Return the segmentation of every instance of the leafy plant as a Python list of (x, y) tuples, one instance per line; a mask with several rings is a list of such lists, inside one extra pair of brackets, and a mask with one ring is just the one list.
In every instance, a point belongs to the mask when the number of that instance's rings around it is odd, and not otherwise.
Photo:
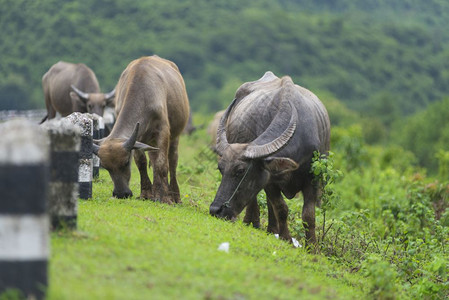
[(336, 169), (335, 169), (333, 160), (334, 156), (334, 152), (330, 152), (327, 154), (322, 154), (315, 150), (312, 160), (311, 168), (310, 172), (314, 175), (314, 183), (318, 186), (320, 190), (319, 197), (321, 203), (320, 208), (323, 216), (323, 220), (321, 242), (324, 240), (327, 231), (326, 226), (326, 212), (336, 206), (338, 201), (339, 196), (335, 192), (335, 188), (334, 186), (338, 179), (342, 176), (342, 172)]

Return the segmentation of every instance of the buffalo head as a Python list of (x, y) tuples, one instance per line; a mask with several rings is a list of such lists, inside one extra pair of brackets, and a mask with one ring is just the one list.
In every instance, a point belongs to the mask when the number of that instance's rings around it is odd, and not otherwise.
[(72, 104), (75, 111), (86, 111), (89, 113), (94, 113), (100, 116), (103, 116), (103, 113), (106, 106), (110, 106), (113, 102), (115, 94), (115, 89), (108, 93), (86, 93), (80, 90), (73, 85), (71, 85), (72, 91), (70, 92), (70, 96), (72, 100)]
[[(216, 150), (220, 157), (218, 167), (222, 175), (222, 179), (214, 200), (210, 207), (210, 214), (217, 217), (234, 220), (250, 202), (266, 185), (272, 176), (281, 176), (286, 173), (294, 170), (298, 168), (298, 164), (290, 158), (272, 156), (286, 146), (295, 132), (297, 116), (295, 108), (291, 110), (289, 124), (282, 134), (263, 144), (258, 144), (254, 141), (250, 143), (228, 143), (226, 129), (226, 125), (230, 112), (236, 101), (236, 99), (229, 107), (221, 119), (217, 132), (217, 139)], [(267, 128), (264, 134), (269, 135), (270, 128)]]
[(132, 134), (128, 139), (118, 138), (113, 138), (101, 140), (95, 140), (93, 146), (93, 152), (100, 158), (101, 166), (108, 171), (114, 184), (113, 196), (119, 198), (127, 198), (133, 195), (129, 187), (129, 183), (131, 175), (131, 154), (132, 150), (148, 151), (151, 150), (158, 150), (158, 149), (137, 141), (137, 136), (139, 128), (139, 123), (137, 123)]

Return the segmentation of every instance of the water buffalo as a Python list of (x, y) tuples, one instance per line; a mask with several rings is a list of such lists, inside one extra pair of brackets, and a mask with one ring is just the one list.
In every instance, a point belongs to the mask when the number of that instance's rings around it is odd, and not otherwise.
[(237, 91), (234, 100), (227, 109), (218, 126), (216, 151), (220, 156), (218, 167), (222, 175), (222, 179), (214, 200), (210, 206), (210, 215), (233, 220), (247, 206), (244, 222), (259, 228), (259, 208), (256, 196), (263, 188), (267, 196), (269, 218), (267, 231), (278, 234), (282, 239), (291, 240), (287, 223), (288, 209), (282, 194), (291, 199), (301, 190), (304, 197), (302, 216), (306, 235), (306, 244), (316, 244), (315, 229), (315, 205), (319, 203), (318, 195), (319, 189), (313, 181), (313, 175), (309, 172), (314, 151), (319, 151), (324, 154), (328, 153), (330, 141), (330, 122), (326, 109), (317, 97), (310, 91), (293, 83), (292, 79), (287, 76), (278, 79), (272, 72), (266, 72), (264, 76), (256, 81), (243, 84)]
[(214, 151), (216, 150), (216, 143), (217, 131), (219, 123), (221, 118), (225, 112), (225, 110), (221, 110), (215, 114), (213, 119), (210, 123), (207, 129), (207, 131), (208, 133), (211, 138), (210, 148)]
[[(135, 148), (134, 157), (141, 179), (141, 193), (140, 197), (169, 203), (180, 202), (179, 188), (176, 177), (176, 171), (178, 159), (178, 149), (179, 137), (187, 123), (189, 116), (189, 104), (184, 81), (177, 66), (171, 61), (155, 56), (149, 56), (132, 61), (122, 73), (117, 85), (116, 104), (116, 122), (109, 136), (100, 141), (96, 141), (100, 146), (94, 145), (94, 151), (100, 158), (102, 166), (107, 169), (114, 183), (113, 195), (119, 198), (125, 198), (133, 195), (129, 187), (131, 150)], [(153, 174), (154, 180), (152, 185), (147, 172), (147, 160), (145, 152), (149, 150), (150, 166), (154, 167)], [(168, 173), (170, 173), (170, 183), (168, 183)], [(154, 151), (154, 147), (158, 148), (158, 151)]]
[(193, 123), (192, 113), (190, 111), (189, 115), (188, 122), (183, 132), (189, 136), (198, 129), (197, 126), (194, 126)]
[(48, 119), (55, 118), (57, 112), (63, 117), (67, 116), (74, 112), (83, 112), (95, 113), (102, 116), (105, 107), (112, 104), (114, 98), (115, 90), (105, 94), (101, 93), (98, 81), (94, 73), (90, 68), (83, 64), (76, 64), (60, 61), (50, 68), (42, 77), (42, 83), (47, 111), (47, 115), (42, 119), (41, 123)]

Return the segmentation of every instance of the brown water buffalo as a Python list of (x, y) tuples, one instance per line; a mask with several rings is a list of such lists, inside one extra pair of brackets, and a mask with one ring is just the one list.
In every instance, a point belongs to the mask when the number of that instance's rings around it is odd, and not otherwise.
[(268, 232), (277, 233), (282, 239), (291, 240), (287, 222), (288, 208), (282, 195), (292, 199), (300, 190), (304, 195), (304, 204), (302, 214), (306, 235), (306, 243), (315, 244), (315, 206), (319, 201), (318, 197), (319, 189), (314, 182), (310, 169), (314, 150), (324, 154), (328, 153), (330, 141), (330, 124), (327, 111), (320, 101), (312, 92), (293, 83), (292, 79), (287, 76), (279, 78), (269, 71), (261, 79), (243, 84), (237, 91), (234, 100), (227, 109), (218, 126), (216, 151), (220, 156), (218, 166), (223, 178), (210, 208), (210, 215), (232, 220), (247, 206), (247, 210), (244, 221), (259, 227), (259, 208), (256, 197), (263, 188), (267, 196), (269, 219)]
[(42, 77), (42, 83), (47, 111), (47, 116), (40, 122), (42, 123), (47, 119), (55, 118), (57, 112), (63, 117), (67, 116), (74, 112), (83, 112), (95, 113), (102, 116), (105, 107), (112, 104), (114, 98), (115, 90), (105, 94), (101, 93), (98, 81), (93, 71), (84, 64), (76, 64), (60, 61), (52, 66)]
[[(131, 150), (135, 148), (134, 157), (141, 179), (141, 198), (147, 198), (168, 203), (180, 203), (179, 189), (176, 176), (179, 137), (187, 123), (189, 116), (189, 104), (184, 81), (177, 66), (171, 61), (155, 56), (149, 56), (132, 61), (122, 73), (117, 85), (116, 104), (117, 120), (108, 138), (96, 142), (101, 146), (94, 145), (94, 151), (100, 158), (102, 166), (107, 169), (114, 183), (113, 195), (119, 198), (125, 198), (133, 195), (129, 187)], [(150, 150), (149, 156), (153, 169), (153, 185), (147, 174), (147, 159), (144, 151)], [(168, 172), (170, 176), (170, 182), (168, 182)], [(154, 147), (159, 148), (155, 152)]]

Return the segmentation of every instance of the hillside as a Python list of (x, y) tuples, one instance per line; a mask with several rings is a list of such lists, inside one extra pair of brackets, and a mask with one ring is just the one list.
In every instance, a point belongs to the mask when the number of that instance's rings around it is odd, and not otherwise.
[[(49, 299), (286, 299), (447, 299), (449, 292), (448, 282), (449, 276), (449, 177), (441, 178), (440, 182), (427, 177), (411, 164), (412, 154), (397, 147), (373, 147), (363, 143), (358, 126), (347, 129), (337, 128), (332, 136), (336, 155), (326, 163), (325, 173), (334, 178), (336, 169), (344, 174), (328, 186), (322, 207), (316, 209), (318, 254), (308, 254), (304, 248), (304, 229), (301, 218), (302, 195), (286, 201), (289, 207), (288, 225), (291, 233), (303, 246), (297, 249), (267, 233), (268, 211), (265, 193), (261, 192), (258, 197), (261, 214), (261, 230), (242, 224), (243, 212), (235, 223), (209, 216), (209, 208), (221, 180), (215, 156), (207, 146), (209, 139), (204, 128), (197, 131), (191, 136), (182, 136), (180, 144), (178, 174), (182, 203), (174, 206), (138, 199), (141, 179), (133, 162), (130, 186), (135, 196), (129, 199), (112, 199), (113, 184), (107, 170), (100, 170), (100, 177), (93, 182), (93, 200), (80, 200), (78, 212), (78, 232), (56, 232), (52, 234)], [(222, 252), (217, 249), (222, 242), (229, 242), (229, 252)]]
[[(228, 1), (224, 2), (199, 0), (177, 1), (88, 0), (81, 2), (68, 0), (62, 1), (53, 0), (27, 1), (0, 0), (0, 24), (2, 31), (0, 50), (2, 57), (0, 64), (0, 109), (42, 108), (44, 104), (41, 86), (41, 78), (51, 65), (60, 60), (85, 63), (94, 69), (104, 91), (113, 88), (121, 72), (131, 60), (144, 55), (157, 54), (176, 62), (184, 75), (193, 110), (197, 112), (214, 112), (226, 106), (232, 98), (237, 87), (243, 82), (257, 79), (268, 69), (280, 75), (291, 75), (295, 81), (312, 90), (327, 92), (350, 108), (374, 116), (384, 115), (392, 111), (400, 115), (412, 113), (449, 94), (449, 34), (446, 30), (449, 7), (445, 1), (412, 0), (399, 4), (382, 1), (336, 1), (296, 1), (290, 0), (268, 1)], [(389, 103), (390, 107), (386, 112), (382, 103)]]

